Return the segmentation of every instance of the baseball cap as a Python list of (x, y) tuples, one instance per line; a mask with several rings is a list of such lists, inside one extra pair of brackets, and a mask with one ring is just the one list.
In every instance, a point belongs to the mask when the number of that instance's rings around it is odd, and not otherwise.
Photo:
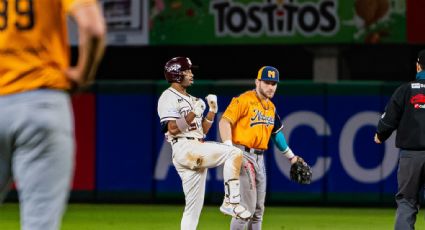
[(279, 72), (276, 68), (269, 66), (263, 66), (258, 72), (257, 78), (258, 80), (269, 81), (279, 82)]
[(423, 50), (421, 50), (418, 55), (418, 59), (417, 61), (420, 65), (425, 66), (425, 49)]

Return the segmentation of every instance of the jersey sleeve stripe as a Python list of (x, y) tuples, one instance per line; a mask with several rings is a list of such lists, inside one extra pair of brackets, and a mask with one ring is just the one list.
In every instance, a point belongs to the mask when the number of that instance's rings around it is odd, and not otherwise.
[(230, 118), (224, 115), (221, 117), (224, 118), (230, 122), (231, 124), (235, 124), (234, 123), (233, 119)]
[(283, 125), (282, 125), (272, 134), (275, 134), (279, 132), (279, 131), (283, 129)]
[(160, 118), (160, 122), (162, 122), (168, 120), (175, 120), (179, 118), (180, 117), (162, 117), (164, 118)]

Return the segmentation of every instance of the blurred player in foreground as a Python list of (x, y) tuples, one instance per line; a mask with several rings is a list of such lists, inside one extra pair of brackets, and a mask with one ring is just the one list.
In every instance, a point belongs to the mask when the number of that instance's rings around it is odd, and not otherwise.
[(242, 160), (242, 152), (240, 149), (215, 142), (205, 142), (203, 139), (211, 127), (215, 116), (218, 110), (217, 99), (216, 95), (209, 94), (206, 98), (210, 110), (204, 118), (203, 114), (206, 106), (203, 100), (195, 97), (187, 93), (187, 88), (193, 84), (192, 64), (190, 59), (186, 57), (174, 57), (165, 64), (165, 77), (171, 86), (163, 92), (158, 101), (158, 113), (160, 120), (163, 134), (165, 132), (166, 140), (172, 144), (172, 153), (173, 163), (182, 181), (186, 204), (181, 222), (181, 230), (196, 230), (204, 201), (207, 172), (207, 168), (212, 168), (224, 164), (223, 175), (225, 187), (225, 197), (222, 205), (220, 209), (224, 214), (233, 216), (238, 219), (247, 219), (252, 215), (244, 207), (240, 205), (240, 192), (239, 177)]
[[(55, 230), (60, 228), (62, 216), (67, 204), (74, 167), (74, 136), (73, 117), (68, 90), (91, 83), (94, 78), (98, 64), (103, 54), (105, 28), (103, 18), (95, 0), (6, 0), (0, 2), (0, 137), (0, 202), (5, 197), (13, 177), (18, 190), (20, 205), (21, 230)], [(66, 25), (66, 14), (71, 15), (78, 25), (80, 38), (78, 62), (74, 68), (69, 66), (70, 59)]]
[(311, 182), (312, 175), (310, 167), (303, 161), (301, 157), (296, 156), (288, 146), (282, 131), (283, 126), (273, 103), (270, 99), (274, 96), (279, 80), (279, 73), (276, 68), (269, 66), (264, 66), (259, 70), (257, 78), (255, 81), (256, 89), (245, 92), (237, 97), (233, 98), (223, 115), (220, 121), (219, 126), (221, 138), (226, 145), (232, 146), (234, 145), (242, 150), (244, 158), (240, 176), (241, 186), (241, 204), (249, 210), (253, 215), (251, 219), (239, 219), (233, 218), (231, 224), (231, 230), (260, 230), (262, 226), (262, 222), (264, 211), (264, 205), (266, 193), (266, 173), (264, 161), (264, 153), (267, 149), (270, 138), (272, 139), (277, 147), (282, 153), (291, 163), (291, 178), (297, 182), (303, 184), (307, 184)]

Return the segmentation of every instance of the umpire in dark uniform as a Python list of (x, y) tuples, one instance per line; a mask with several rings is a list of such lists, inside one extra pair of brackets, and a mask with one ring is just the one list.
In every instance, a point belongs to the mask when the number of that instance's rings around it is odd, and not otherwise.
[(387, 105), (384, 113), (379, 121), (376, 133), (374, 138), (375, 142), (379, 144), (387, 140), (394, 130), (397, 130), (396, 143), (396, 147), (400, 148), (399, 166), (397, 175), (398, 187), (398, 191), (395, 198), (397, 206), (395, 225), (394, 229), (399, 230), (406, 230), (413, 229), (416, 221), (416, 216), (419, 210), (420, 194), (425, 184), (425, 49), (419, 53), (416, 65), (417, 71), (416, 80), (410, 82), (402, 85), (396, 89)]

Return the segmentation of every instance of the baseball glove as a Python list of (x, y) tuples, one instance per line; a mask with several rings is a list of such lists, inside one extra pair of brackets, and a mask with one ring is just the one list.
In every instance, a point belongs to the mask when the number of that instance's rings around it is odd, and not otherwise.
[(291, 165), (290, 172), (290, 179), (300, 184), (310, 184), (312, 179), (312, 171), (310, 166), (300, 157), (298, 157), (297, 161), (293, 164)]

